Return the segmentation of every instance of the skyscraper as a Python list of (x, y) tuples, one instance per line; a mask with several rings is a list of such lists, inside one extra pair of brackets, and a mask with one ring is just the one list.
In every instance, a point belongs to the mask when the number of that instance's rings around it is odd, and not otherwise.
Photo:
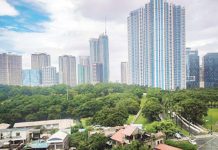
[(187, 80), (186, 78), (187, 83), (187, 85), (186, 83), (187, 88), (199, 88), (200, 86), (200, 69), (198, 52), (197, 50), (195, 51), (191, 50), (191, 48), (187, 48), (186, 51), (186, 74)]
[(31, 69), (40, 70), (41, 70), (42, 67), (46, 67), (51, 65), (50, 55), (44, 53), (40, 53), (38, 54), (32, 54), (31, 57)]
[(73, 56), (67, 55), (63, 55), (65, 56), (60, 56), (59, 59), (59, 83), (68, 85), (74, 87), (72, 86), (76, 86), (77, 82), (76, 67), (76, 58)]
[(0, 54), (0, 84), (9, 85), (22, 85), (22, 57), (17, 55), (12, 54), (8, 54), (4, 53), (2, 54)]
[(47, 66), (49, 67), (42, 67), (41, 71), (42, 73), (42, 86), (52, 86), (57, 84), (57, 75), (56, 68), (51, 66)]
[(29, 69), (25, 69), (27, 70), (23, 70), (22, 73), (22, 81), (24, 86), (40, 86), (41, 84), (41, 71), (39, 70)]
[(128, 18), (128, 41), (129, 73), (130, 83), (132, 84), (145, 85), (151, 87), (158, 87), (164, 89), (174, 89), (179, 88), (181, 89), (186, 88), (186, 80), (185, 51), (185, 10), (183, 7), (174, 5), (174, 4), (166, 2), (163, 0), (152, 0), (148, 3), (145, 6), (131, 12)]
[(128, 63), (126, 62), (121, 62), (121, 83), (128, 84)]
[(101, 63), (93, 63), (92, 66), (92, 75), (91, 73), (92, 77), (92, 83), (94, 84), (103, 82), (103, 72), (102, 74), (103, 70), (103, 64)]
[[(105, 32), (105, 34), (100, 35), (98, 39), (92, 38), (94, 39), (90, 39), (90, 58), (91, 70), (91, 74), (92, 76), (93, 74), (93, 67), (92, 69), (93, 64), (98, 64), (97, 66), (100, 66), (98, 65), (102, 64), (102, 72), (97, 72), (100, 73), (98, 76), (102, 76), (103, 77), (102, 82), (109, 82), (109, 50), (108, 41), (108, 37)], [(93, 83), (93, 77), (91, 76), (91, 80)], [(97, 65), (93, 65), (95, 66)]]
[(90, 57), (88, 56), (81, 56), (79, 57), (78, 72), (78, 84), (85, 84), (90, 83)]
[(210, 53), (206, 54), (203, 58), (203, 63), (204, 79), (204, 87), (207, 88), (218, 87), (218, 53)]

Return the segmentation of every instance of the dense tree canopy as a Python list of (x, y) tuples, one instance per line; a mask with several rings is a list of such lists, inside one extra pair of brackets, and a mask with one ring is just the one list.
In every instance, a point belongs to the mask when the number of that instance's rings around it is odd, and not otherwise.
[[(106, 84), (100, 83), (102, 84), (90, 85), (91, 84), (84, 85), (80, 85), (73, 88), (68, 87), (64, 85), (59, 85), (51, 87), (30, 87), (8, 86), (0, 85), (0, 123), (3, 122), (12, 124), (16, 122), (27, 121), (32, 121), (52, 119), (68, 118), (79, 119), (85, 117), (94, 117), (96, 113), (101, 111), (105, 108), (115, 108), (129, 105), (124, 109), (125, 113), (130, 114), (136, 114), (139, 110), (140, 98), (145, 91), (144, 87), (126, 85), (120, 84), (116, 84), (112, 83)], [(115, 114), (111, 114), (114, 115), (118, 118), (120, 118), (116, 116), (121, 112), (119, 111)], [(67, 98), (67, 88), (69, 93)], [(125, 119), (126, 117), (122, 118)]]

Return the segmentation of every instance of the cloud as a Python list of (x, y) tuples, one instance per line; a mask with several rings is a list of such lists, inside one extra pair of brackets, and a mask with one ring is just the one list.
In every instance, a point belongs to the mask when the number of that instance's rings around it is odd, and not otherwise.
[[(89, 39), (93, 37), (98, 37), (104, 30), (105, 26), (104, 21), (106, 15), (107, 19), (107, 32), (109, 37), (110, 59), (110, 77), (111, 81), (115, 81), (120, 80), (120, 62), (127, 61), (128, 55), (127, 28), (127, 17), (130, 11), (143, 6), (148, 0), (136, 0), (132, 1), (126, 0), (56, 0), (51, 2), (51, 0), (20, 0), (24, 2), (35, 9), (40, 10), (41, 13), (45, 13), (49, 18), (42, 22), (40, 22), (38, 27), (44, 30), (38, 30), (34, 29), (33, 32), (20, 31), (13, 30), (14, 26), (8, 26), (0, 31), (0, 50), (5, 49), (8, 51), (13, 51), (24, 55), (23, 60), (24, 67), (26, 68), (30, 67), (30, 54), (36, 52), (45, 52), (52, 55), (52, 65), (58, 67), (58, 56), (66, 54), (76, 56), (85, 55), (89, 55)], [(192, 4), (189, 0), (174, 0), (175, 3), (185, 6), (186, 10), (186, 36), (187, 46), (190, 46), (194, 49), (199, 49), (200, 56), (202, 56), (208, 52), (217, 52), (218, 36), (217, 38), (218, 28), (218, 14), (216, 13), (216, 7), (218, 4), (218, 0), (209, 0), (205, 1), (199, 0), (192, 0)], [(30, 27), (35, 25), (36, 24), (30, 23)], [(19, 1), (15, 2), (19, 5)]]
[(20, 13), (18, 11), (5, 0), (0, 0), (0, 16), (16, 16)]

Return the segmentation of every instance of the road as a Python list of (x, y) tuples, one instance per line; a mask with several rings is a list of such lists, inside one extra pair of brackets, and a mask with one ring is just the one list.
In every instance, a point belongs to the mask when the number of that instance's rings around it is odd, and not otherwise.
[(216, 133), (212, 135), (196, 136), (196, 141), (198, 146), (198, 150), (218, 150), (218, 134)]

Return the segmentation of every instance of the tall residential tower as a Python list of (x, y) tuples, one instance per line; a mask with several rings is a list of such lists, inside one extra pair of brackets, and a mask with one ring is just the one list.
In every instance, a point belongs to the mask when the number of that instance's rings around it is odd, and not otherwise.
[(182, 89), (186, 88), (186, 84), (185, 47), (185, 10), (183, 7), (172, 4), (173, 3), (164, 2), (164, 0), (152, 0), (148, 3), (145, 6), (131, 12), (128, 18), (128, 47), (129, 67), (130, 83), (152, 87), (158, 87), (164, 89)]
[(40, 70), (43, 68), (41, 67), (47, 67), (51, 65), (50, 55), (43, 53), (38, 53), (36, 54), (32, 54), (31, 57), (31, 69)]
[(17, 55), (12, 54), (8, 54), (4, 53), (2, 54), (0, 54), (0, 84), (9, 85), (22, 85), (22, 57)]
[(77, 82), (76, 65), (76, 58), (74, 56), (64, 55), (65, 56), (60, 56), (59, 59), (59, 83), (68, 85), (74, 87), (72, 86), (76, 86)]

